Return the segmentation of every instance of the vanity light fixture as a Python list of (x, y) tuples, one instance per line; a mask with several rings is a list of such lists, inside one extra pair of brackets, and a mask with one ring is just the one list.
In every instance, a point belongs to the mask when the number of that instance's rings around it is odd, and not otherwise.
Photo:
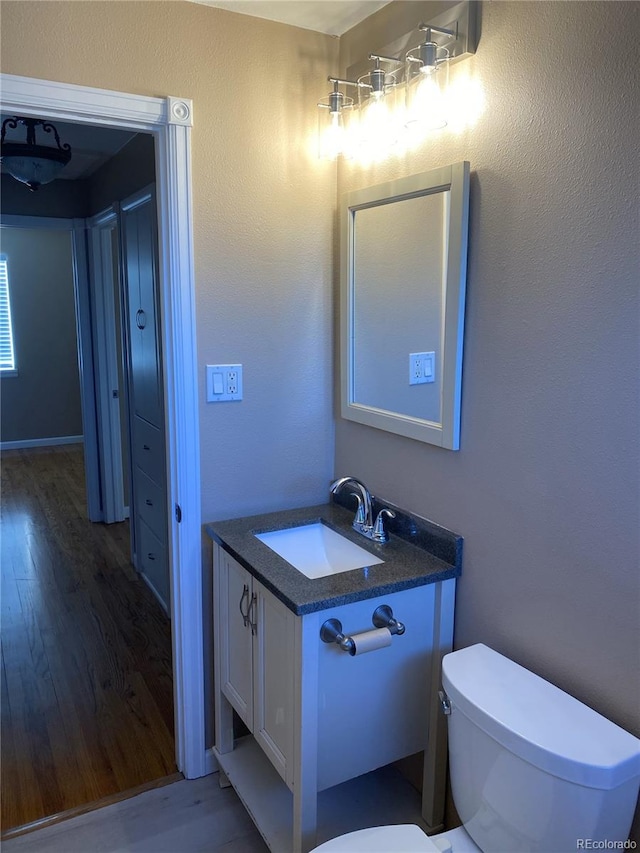
[(326, 98), (318, 102), (319, 114), (319, 158), (334, 160), (340, 155), (347, 157), (352, 156), (349, 137), (349, 120), (352, 116), (355, 105), (355, 100), (339, 90), (339, 85), (358, 86), (358, 82), (329, 77), (329, 82), (333, 83), (333, 89)]
[[(476, 3), (463, 0), (429, 22), (418, 25), (421, 42), (407, 51), (407, 45), (417, 42), (416, 31), (406, 33), (381, 51), (368, 54), (368, 62), (374, 64), (367, 69), (362, 61), (346, 70), (350, 79), (328, 78), (334, 85), (334, 91), (318, 105), (326, 114), (321, 117), (320, 136), (320, 156), (335, 159), (339, 156), (350, 158), (356, 156), (366, 162), (380, 159), (396, 147), (401, 150), (420, 141), (426, 133), (447, 126), (463, 126), (467, 116), (459, 116), (461, 99), (448, 89), (449, 65), (475, 52), (475, 31)], [(339, 84), (358, 87), (357, 104), (338, 89)]]
[(426, 33), (425, 41), (417, 47), (407, 51), (405, 72), (406, 88), (406, 113), (405, 124), (409, 130), (432, 130), (441, 128), (447, 125), (447, 112), (446, 93), (448, 85), (448, 77), (450, 54), (447, 47), (439, 45), (433, 40), (436, 33), (456, 38), (456, 31), (431, 25), (420, 24), (419, 29)]
[[(374, 63), (373, 68), (359, 78), (358, 100), (359, 104), (355, 144), (365, 159), (377, 159), (380, 155), (384, 156), (398, 141), (400, 134), (398, 115), (398, 104), (399, 85), (402, 75), (402, 64), (400, 60), (378, 54), (370, 54), (368, 59)], [(386, 71), (380, 63), (396, 65)]]
[[(71, 145), (61, 143), (58, 132), (53, 124), (45, 120), (15, 116), (3, 120), (0, 141), (0, 157), (2, 164), (12, 177), (28, 186), (31, 191), (35, 191), (42, 185), (54, 180), (71, 159)], [(26, 130), (26, 141), (6, 141), (7, 129), (16, 130), (21, 124)], [(36, 140), (36, 129), (41, 129), (41, 134), (53, 134), (57, 146), (41, 144)]]

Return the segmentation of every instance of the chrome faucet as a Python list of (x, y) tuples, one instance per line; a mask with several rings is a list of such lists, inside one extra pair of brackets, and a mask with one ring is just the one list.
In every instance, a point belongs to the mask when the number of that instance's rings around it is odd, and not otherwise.
[(336, 494), (347, 486), (351, 489), (350, 493), (356, 498), (358, 504), (355, 517), (352, 525), (355, 530), (370, 539), (379, 543), (388, 542), (388, 534), (384, 529), (383, 518), (385, 514), (394, 519), (395, 513), (387, 508), (381, 510), (378, 514), (374, 524), (372, 504), (373, 498), (364, 484), (353, 477), (345, 476), (334, 481), (330, 487), (330, 493)]

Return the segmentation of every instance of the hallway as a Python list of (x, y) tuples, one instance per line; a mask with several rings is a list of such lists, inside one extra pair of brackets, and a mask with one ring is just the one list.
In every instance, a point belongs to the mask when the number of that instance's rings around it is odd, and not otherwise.
[(2, 523), (0, 556), (2, 569), (2, 720), (1, 782), (3, 831), (120, 793), (175, 773), (170, 621), (130, 563), (128, 522), (113, 525), (93, 524), (86, 519), (83, 452), (81, 444), (2, 452)]

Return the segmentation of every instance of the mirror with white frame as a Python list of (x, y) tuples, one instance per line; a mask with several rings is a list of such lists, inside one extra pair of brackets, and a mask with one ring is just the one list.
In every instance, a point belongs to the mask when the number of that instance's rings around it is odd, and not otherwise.
[(341, 213), (341, 331), (342, 417), (448, 449), (459, 450), (461, 385), (466, 278), (469, 193), (469, 163), (464, 162), (344, 194)]

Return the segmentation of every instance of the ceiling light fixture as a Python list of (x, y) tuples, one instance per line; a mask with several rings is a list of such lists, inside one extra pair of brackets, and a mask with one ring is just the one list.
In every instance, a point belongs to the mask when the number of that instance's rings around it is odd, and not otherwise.
[[(71, 159), (71, 148), (69, 144), (62, 144), (55, 126), (46, 120), (15, 116), (3, 120), (0, 141), (0, 157), (2, 164), (12, 177), (28, 186), (31, 191), (35, 191), (42, 185), (54, 180)], [(7, 129), (16, 130), (20, 124), (26, 129), (26, 142), (5, 141)], [(36, 128), (40, 128), (40, 136), (51, 133), (55, 138), (56, 146), (37, 143), (36, 138)]]

